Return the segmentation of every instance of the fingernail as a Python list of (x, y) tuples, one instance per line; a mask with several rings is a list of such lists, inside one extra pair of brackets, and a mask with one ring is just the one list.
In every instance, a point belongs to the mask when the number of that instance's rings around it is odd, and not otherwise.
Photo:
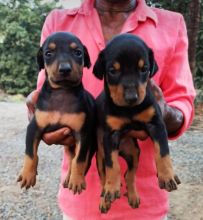
[(68, 135), (70, 132), (68, 129), (64, 131), (64, 135)]

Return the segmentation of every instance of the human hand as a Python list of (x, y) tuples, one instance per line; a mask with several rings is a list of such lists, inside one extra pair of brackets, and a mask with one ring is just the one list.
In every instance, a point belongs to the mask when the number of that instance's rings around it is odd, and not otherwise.
[(71, 129), (67, 127), (62, 127), (64, 128), (61, 128), (57, 130), (50, 132), (48, 132), (44, 134), (42, 139), (43, 139), (45, 143), (49, 145), (56, 144), (63, 145), (67, 145), (69, 146), (74, 144), (75, 142), (75, 140), (73, 136), (72, 137)]
[[(67, 145), (72, 145), (75, 141), (72, 135), (71, 134), (71, 129), (67, 127), (64, 127), (57, 130), (50, 132), (45, 133), (42, 138), (46, 144), (50, 145), (54, 144)], [(28, 108), (28, 119), (29, 121), (33, 118), (35, 110), (36, 103), (40, 93), (38, 90), (34, 90), (27, 96), (26, 100), (26, 104)]]
[(28, 119), (30, 122), (32, 118), (33, 118), (35, 110), (37, 100), (39, 95), (39, 91), (37, 90), (32, 91), (29, 95), (28, 95), (26, 99), (26, 103), (28, 110)]

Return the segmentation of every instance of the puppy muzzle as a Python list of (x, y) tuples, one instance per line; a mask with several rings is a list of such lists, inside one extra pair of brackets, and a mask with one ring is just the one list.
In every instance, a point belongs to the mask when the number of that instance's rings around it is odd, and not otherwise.
[(59, 64), (59, 74), (62, 76), (69, 76), (72, 70), (71, 65), (68, 63), (63, 63)]
[(136, 104), (136, 103), (138, 99), (138, 95), (135, 87), (131, 87), (129, 88), (125, 88), (124, 91), (124, 98), (126, 103), (130, 105)]

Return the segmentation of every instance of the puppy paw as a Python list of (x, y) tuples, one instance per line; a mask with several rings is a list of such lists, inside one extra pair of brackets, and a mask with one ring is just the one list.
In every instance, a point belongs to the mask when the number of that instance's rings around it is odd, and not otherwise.
[(169, 192), (170, 192), (177, 189), (177, 185), (181, 183), (177, 175), (175, 175), (172, 164), (172, 162), (169, 155), (165, 156), (158, 159), (157, 164), (158, 177), (159, 185), (161, 189), (165, 189)]
[(134, 192), (135, 193), (131, 192), (131, 193), (126, 192), (125, 196), (128, 198), (128, 202), (131, 207), (134, 208), (139, 208), (140, 203), (140, 199), (138, 195)]
[(83, 191), (81, 190), (85, 190), (86, 188), (86, 184), (84, 176), (79, 175), (77, 176), (70, 175), (70, 178), (65, 180), (64, 183), (64, 188), (67, 188), (73, 191), (74, 194), (78, 193), (79, 194)]
[(17, 181), (18, 182), (20, 182), (21, 188), (26, 187), (24, 188), (28, 189), (32, 186), (33, 187), (36, 183), (36, 178), (37, 172), (33, 170), (34, 171), (30, 171), (23, 169), (19, 175)]
[(120, 198), (120, 183), (116, 185), (114, 185), (107, 183), (106, 185), (105, 183), (104, 189), (102, 193), (102, 195), (104, 198), (106, 202), (112, 202), (117, 199)]
[(101, 197), (99, 207), (100, 212), (103, 213), (107, 213), (109, 210), (111, 206), (111, 202), (107, 201), (105, 201), (104, 197)]
[(158, 174), (159, 187), (162, 189), (166, 189), (169, 193), (170, 192), (177, 189), (178, 188), (177, 185), (179, 185), (181, 182), (177, 175), (172, 174), (168, 173), (168, 175), (164, 174), (165, 175), (160, 175)]

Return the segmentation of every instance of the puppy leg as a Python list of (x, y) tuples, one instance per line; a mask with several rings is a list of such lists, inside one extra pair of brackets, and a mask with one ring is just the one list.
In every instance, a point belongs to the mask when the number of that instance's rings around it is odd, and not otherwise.
[(102, 190), (105, 184), (105, 159), (104, 154), (103, 137), (103, 131), (99, 130), (97, 135), (98, 139), (98, 149), (96, 153), (96, 157), (97, 167), (99, 175), (102, 188)]
[(105, 201), (112, 202), (116, 199), (121, 197), (120, 196), (120, 188), (121, 184), (120, 171), (120, 165), (118, 159), (119, 148), (120, 140), (120, 135), (119, 131), (115, 131), (112, 133), (107, 131), (104, 135), (104, 142), (105, 162), (105, 167), (106, 177), (104, 189), (103, 194)]
[(102, 130), (98, 130), (97, 136), (98, 138), (98, 149), (96, 153), (96, 157), (97, 167), (99, 175), (102, 188), (102, 191), (100, 199), (99, 209), (101, 212), (102, 213), (107, 213), (110, 208), (111, 204), (111, 202), (107, 201), (105, 201), (103, 193), (104, 191), (104, 187), (106, 178), (105, 167), (104, 149), (103, 142), (103, 132)]
[(155, 147), (155, 157), (158, 175), (159, 183), (159, 185), (161, 189), (165, 189), (170, 192), (177, 189), (177, 185), (181, 183), (177, 175), (175, 175), (173, 168), (172, 162), (169, 153), (169, 148), (167, 138), (167, 133), (164, 122), (161, 120), (157, 118), (152, 125), (151, 122), (148, 126), (149, 133), (154, 143)]
[(76, 144), (75, 151), (75, 155), (72, 160), (71, 165), (71, 170), (70, 177), (67, 184), (69, 189), (73, 191), (74, 194), (77, 193), (79, 194), (86, 188), (85, 175), (88, 165), (90, 152), (90, 147), (91, 141), (88, 139), (91, 137), (87, 131), (87, 129), (83, 128), (80, 134), (78, 133), (75, 134)]
[(27, 128), (26, 143), (26, 148), (24, 160), (24, 164), (22, 169), (17, 180), (19, 182), (21, 182), (21, 188), (25, 187), (27, 189), (35, 185), (36, 181), (37, 169), (38, 161), (38, 157), (37, 153), (38, 147), (40, 140), (40, 130), (37, 125), (35, 118), (35, 116), (30, 123)]
[(169, 192), (177, 189), (177, 185), (181, 183), (177, 175), (175, 175), (173, 168), (172, 162), (169, 154), (163, 155), (161, 153), (161, 147), (163, 147), (160, 142), (154, 141), (155, 149), (155, 157), (157, 169), (159, 182), (159, 185), (161, 189), (165, 189)]
[(75, 156), (75, 150), (76, 146), (74, 145), (70, 145), (72, 146), (64, 146), (64, 150), (66, 155), (68, 159), (68, 171), (65, 179), (63, 184), (64, 188), (68, 188), (68, 183), (70, 178), (71, 172), (71, 167), (72, 161)]
[(133, 208), (138, 208), (140, 203), (140, 201), (138, 193), (135, 186), (135, 176), (138, 165), (140, 152), (138, 144), (136, 139), (126, 138), (122, 141), (120, 148), (120, 155), (125, 159), (128, 166), (128, 168), (125, 174), (125, 178), (127, 191), (126, 196), (128, 197), (128, 201), (129, 205)]

